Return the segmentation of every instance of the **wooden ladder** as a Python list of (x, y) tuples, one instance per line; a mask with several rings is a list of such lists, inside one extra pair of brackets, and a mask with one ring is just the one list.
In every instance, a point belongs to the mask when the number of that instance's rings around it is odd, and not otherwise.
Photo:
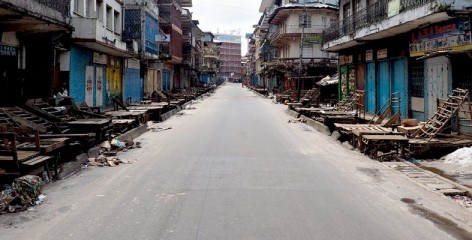
[(469, 96), (468, 90), (462, 89), (454, 89), (451, 95), (449, 95), (447, 100), (442, 103), (437, 109), (434, 115), (430, 118), (429, 118), (424, 127), (418, 130), (414, 135), (418, 138), (427, 138), (429, 141), (442, 131), (450, 119), (456, 114), (457, 114), (461, 106), (464, 102)]
[(381, 125), (384, 120), (388, 118), (389, 118), (385, 124), (382, 126), (390, 127), (401, 124), (400, 123), (401, 113), (400, 111), (401, 105), (400, 93), (398, 92), (394, 92), (390, 94), (390, 98), (384, 105), (377, 113), (375, 117), (370, 120), (369, 124), (377, 124)]

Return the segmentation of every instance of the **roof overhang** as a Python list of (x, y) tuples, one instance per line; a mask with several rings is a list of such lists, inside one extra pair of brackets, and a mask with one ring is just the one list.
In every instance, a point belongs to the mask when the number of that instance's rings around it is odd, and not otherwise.
[(95, 51), (104, 53), (113, 56), (120, 57), (129, 58), (133, 57), (133, 55), (125, 50), (119, 49), (114, 46), (113, 45), (100, 42), (94, 39), (74, 39), (74, 43), (78, 45)]

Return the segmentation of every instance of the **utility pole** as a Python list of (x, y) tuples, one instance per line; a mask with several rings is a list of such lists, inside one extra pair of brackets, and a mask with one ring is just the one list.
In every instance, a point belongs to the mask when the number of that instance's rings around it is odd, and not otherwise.
[(302, 18), (303, 22), (302, 25), (302, 30), (300, 44), (300, 59), (299, 74), (297, 84), (298, 90), (297, 94), (298, 98), (298, 102), (300, 102), (301, 96), (301, 80), (303, 64), (303, 52), (305, 29), (307, 22), (307, 15), (306, 6), (304, 2), (303, 4), (303, 13)]

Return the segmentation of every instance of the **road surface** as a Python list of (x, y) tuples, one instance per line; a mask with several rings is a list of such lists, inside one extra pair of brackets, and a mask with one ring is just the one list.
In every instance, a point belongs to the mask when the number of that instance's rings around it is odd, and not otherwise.
[(88, 239), (152, 239), (211, 240), (246, 239), (262, 240), (287, 239), (347, 239), (351, 240), (406, 239), (472, 239), (471, 231), (472, 221), (471, 212), (442, 196), (438, 196), (389, 168), (354, 151), (350, 151), (323, 135), (300, 123), (288, 123), (289, 117), (285, 112), (286, 106), (273, 103), (236, 84), (228, 84), (219, 89), (215, 94), (193, 105), (196, 109), (183, 111), (185, 115), (173, 117), (159, 126), (173, 128), (160, 132), (149, 132), (137, 139), (144, 147), (120, 154), (121, 158), (138, 162), (111, 168), (89, 168), (64, 180), (48, 185), (45, 191), (47, 201), (31, 210), (18, 214), (0, 215), (0, 239)]

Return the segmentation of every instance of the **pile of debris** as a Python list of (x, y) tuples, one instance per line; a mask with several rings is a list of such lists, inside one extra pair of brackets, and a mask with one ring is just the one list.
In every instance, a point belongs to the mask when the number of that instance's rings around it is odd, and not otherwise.
[(25, 210), (32, 206), (41, 204), (44, 200), (45, 196), (41, 194), (42, 188), (44, 184), (40, 177), (36, 176), (29, 175), (25, 175), (14, 180), (12, 186), (3, 186), (6, 188), (0, 194), (0, 213), (11, 213), (19, 211)]
[(159, 126), (157, 122), (150, 121), (148, 122), (147, 123), (147, 127), (148, 131), (157, 132), (159, 132), (172, 129), (172, 127), (163, 127)]
[(115, 167), (121, 164), (132, 164), (136, 162), (136, 160), (133, 161), (123, 160), (119, 158), (115, 157), (107, 157), (103, 155), (98, 156), (100, 157), (94, 158), (90, 158), (88, 159), (91, 166), (95, 166), (104, 167), (106, 166), (111, 167)]
[(464, 207), (468, 208), (472, 207), (472, 199), (470, 197), (461, 195), (454, 195), (456, 196), (452, 196), (453, 201), (454, 201), (458, 203)]
[(306, 123), (307, 120), (303, 118), (298, 118), (296, 119), (291, 119), (287, 122), (290, 123)]

